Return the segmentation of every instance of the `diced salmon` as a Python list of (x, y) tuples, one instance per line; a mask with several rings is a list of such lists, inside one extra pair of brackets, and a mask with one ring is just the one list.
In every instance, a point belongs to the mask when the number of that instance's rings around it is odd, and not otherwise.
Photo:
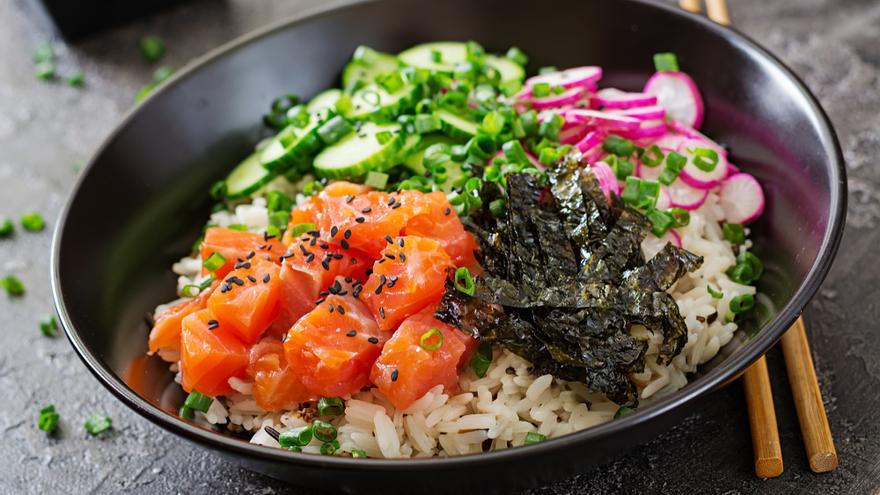
[(448, 254), (456, 267), (467, 267), (473, 272), (479, 271), (480, 269), (474, 254), (477, 249), (477, 245), (472, 235), (464, 229), (463, 225), (451, 206), (444, 193), (436, 192), (425, 194), (412, 191), (403, 192), (418, 195), (418, 200), (427, 205), (419, 209), (420, 213), (409, 220), (403, 231), (403, 235), (413, 235), (437, 240)]
[(370, 370), (375, 360), (380, 354), (383, 342), (387, 340), (388, 334), (381, 332), (366, 306), (351, 295), (330, 295), (320, 304), (297, 321), (291, 329), (283, 345), (287, 360), (293, 370), (312, 393), (322, 397), (333, 397), (353, 393), (369, 383)]
[(305, 387), (299, 377), (287, 363), (281, 341), (273, 338), (265, 338), (253, 346), (250, 351), (247, 373), (254, 381), (253, 388), (253, 396), (259, 407), (266, 411), (279, 411), (296, 409), (298, 404), (316, 398)]
[[(260, 234), (219, 227), (211, 227), (205, 232), (205, 236), (200, 246), (200, 253), (203, 261), (207, 259), (214, 253), (219, 253), (227, 260), (219, 269), (215, 270), (215, 275), (218, 279), (223, 277), (230, 271), (237, 262), (245, 260), (250, 256), (257, 256), (263, 258), (269, 257), (274, 261), (280, 263), (280, 256), (284, 251), (283, 244), (277, 239)], [(208, 273), (207, 269), (203, 268), (204, 276)]]
[(453, 394), (458, 391), (459, 372), (477, 344), (476, 340), (457, 329), (442, 322), (433, 317), (434, 306), (431, 306), (405, 320), (384, 347), (371, 372), (371, 380), (398, 410), (405, 409), (436, 385), (443, 385), (446, 393)]
[(257, 256), (249, 260), (237, 263), (235, 269), (229, 273), (208, 300), (208, 307), (216, 317), (221, 328), (237, 337), (246, 344), (254, 343), (272, 323), (281, 310), (281, 296), (280, 267), (272, 262), (266, 261)]
[(183, 319), (181, 335), (181, 384), (185, 391), (190, 392), (196, 390), (209, 396), (228, 395), (231, 391), (228, 382), (229, 377), (243, 376), (249, 360), (247, 347), (235, 336), (221, 327), (214, 328), (215, 317), (208, 308), (191, 314)]
[(215, 281), (211, 286), (200, 293), (197, 297), (184, 300), (167, 309), (157, 317), (151, 330), (148, 344), (149, 354), (153, 354), (161, 349), (165, 349), (177, 352), (180, 348), (181, 323), (183, 318), (206, 307), (208, 299), (220, 282)]
[(452, 261), (438, 242), (434, 240), (415, 236), (406, 236), (393, 239), (381, 253), (381, 258), (374, 264), (372, 273), (365, 284), (361, 297), (366, 302), (382, 330), (392, 330), (406, 318), (439, 301), (443, 293), (448, 270), (453, 267)]

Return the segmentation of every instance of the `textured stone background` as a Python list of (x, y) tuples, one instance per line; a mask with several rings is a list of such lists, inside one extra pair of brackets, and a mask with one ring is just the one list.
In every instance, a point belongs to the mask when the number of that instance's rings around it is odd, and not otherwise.
[[(880, 488), (880, 424), (877, 419), (880, 339), (877, 329), (880, 280), (876, 254), (880, 213), (880, 168), (873, 163), (880, 154), (880, 4), (874, 0), (731, 0), (734, 24), (771, 49), (795, 69), (818, 96), (837, 127), (849, 167), (850, 204), (847, 233), (832, 273), (807, 312), (817, 367), (842, 465), (833, 474), (815, 475), (808, 470), (778, 349), (769, 353), (786, 466), (783, 477), (761, 481), (753, 476), (747, 418), (739, 383), (714, 394), (695, 415), (656, 441), (592, 472), (529, 492), (545, 494), (630, 492), (697, 493), (877, 493)], [(13, 240), (0, 241), (0, 272), (18, 274), (27, 285), (28, 295), (14, 301), (0, 296), (0, 433), (0, 493), (285, 493), (290, 489), (279, 482), (245, 471), (157, 428), (125, 408), (92, 378), (63, 337), (51, 339), (39, 335), (38, 321), (52, 312), (48, 286), (47, 260), (51, 233), (17, 234)], [(68, 47), (59, 40), (34, 0), (1, 0), (0, 9), (0, 213), (16, 218), (25, 211), (40, 210), (52, 225), (77, 173), (75, 164), (84, 161), (132, 103), (132, 97), (153, 71), (141, 58), (137, 41), (145, 34), (157, 34), (165, 38), (169, 50), (163, 62), (176, 67), (237, 36), (319, 2), (315, 0), (231, 0), (227, 2), (198, 1)], [(83, 68), (89, 81), (83, 91), (34, 79), (30, 55), (37, 42), (54, 39), (62, 73)], [(37, 409), (54, 402), (62, 416), (60, 436), (48, 438), (35, 427)], [(81, 426), (85, 416), (102, 411), (114, 417), (114, 431), (96, 439), (87, 436)]]

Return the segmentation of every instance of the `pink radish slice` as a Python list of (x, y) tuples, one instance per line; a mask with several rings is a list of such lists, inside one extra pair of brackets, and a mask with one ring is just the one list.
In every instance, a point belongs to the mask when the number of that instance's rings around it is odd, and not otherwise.
[(659, 238), (650, 233), (646, 237), (643, 241), (641, 246), (646, 259), (651, 259), (665, 247), (669, 243), (670, 243), (677, 247), (681, 247), (681, 239), (678, 233), (673, 229), (669, 229), (665, 235)]
[(620, 195), (620, 188), (615, 174), (609, 165), (602, 161), (598, 161), (590, 166), (590, 167), (597, 179), (601, 188), (606, 196), (610, 197), (612, 193), (616, 195)]
[(736, 166), (729, 162), (728, 161), (726, 176), (727, 177), (740, 173), (740, 169)]
[(563, 129), (559, 134), (559, 141), (561, 144), (568, 145), (574, 144), (580, 141), (589, 130), (589, 126), (585, 124), (580, 124), (580, 125), (571, 127), (567, 129)]
[(682, 72), (668, 71), (656, 72), (649, 80), (644, 87), (644, 92), (656, 96), (658, 100), (658, 104), (666, 108), (668, 116), (693, 128), (698, 128), (702, 123), (704, 108), (703, 102), (697, 87), (691, 77)]
[(536, 76), (530, 78), (525, 81), (524, 88), (532, 88), (535, 84), (542, 83), (547, 83), (552, 87), (557, 86), (561, 86), (567, 89), (575, 87), (587, 87), (594, 86), (602, 76), (602, 71), (601, 67), (593, 66), (583, 66)]
[(599, 127), (604, 127), (610, 130), (630, 130), (637, 129), (641, 126), (641, 121), (635, 118), (611, 114), (594, 110), (583, 109), (564, 110), (565, 118), (587, 123)]
[(638, 129), (633, 129), (622, 131), (620, 136), (631, 139), (642, 139), (661, 136), (666, 133), (667, 127), (665, 120), (642, 120)]
[(666, 188), (670, 197), (672, 207), (676, 207), (688, 210), (694, 210), (700, 207), (705, 201), (709, 194), (708, 190), (694, 188), (678, 180), (676, 180)]
[(705, 171), (697, 167), (694, 161), (695, 157), (694, 152), (697, 148), (708, 148), (717, 151), (711, 144), (699, 140), (691, 139), (682, 143), (679, 147), (678, 152), (687, 158), (687, 162), (679, 177), (684, 182), (693, 187), (703, 189), (710, 189), (717, 186), (727, 175), (727, 161), (723, 154), (718, 153), (718, 161), (713, 169), (709, 171)]
[(583, 88), (576, 87), (567, 90), (559, 94), (555, 94), (542, 98), (535, 98), (531, 100), (533, 108), (538, 109), (554, 108), (573, 104), (582, 96)]
[(755, 220), (763, 213), (765, 206), (765, 198), (761, 186), (754, 177), (746, 173), (739, 173), (726, 178), (719, 192), (719, 204), (724, 212), (726, 221), (732, 223), (746, 224)]
[(653, 105), (651, 106), (638, 107), (625, 109), (609, 110), (608, 113), (630, 117), (631, 117), (641, 120), (649, 120), (662, 119), (665, 117), (666, 111), (662, 106)]
[(670, 208), (672, 203), (671, 197), (666, 187), (661, 184), (655, 206), (656, 210), (666, 210)]
[(656, 105), (657, 101), (656, 96), (643, 93), (628, 93), (615, 88), (607, 88), (599, 91), (591, 98), (590, 104), (592, 109), (627, 109), (637, 107), (643, 107)]
[(662, 163), (654, 167), (649, 167), (643, 163), (639, 162), (639, 166), (637, 174), (640, 178), (657, 181), (666, 166)]
[(582, 139), (578, 141), (575, 145), (582, 153), (587, 153), (588, 151), (601, 145), (604, 139), (602, 134), (598, 131), (593, 130), (588, 132), (584, 135)]

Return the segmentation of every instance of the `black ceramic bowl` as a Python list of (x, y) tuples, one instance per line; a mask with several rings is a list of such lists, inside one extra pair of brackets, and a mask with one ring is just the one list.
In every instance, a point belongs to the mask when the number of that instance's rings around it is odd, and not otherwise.
[[(807, 304), (829, 268), (842, 231), (845, 208), (845, 174), (839, 146), (826, 116), (803, 84), (772, 55), (734, 31), (662, 4), (641, 1), (559, 0), (550, 9), (544, 2), (500, 0), (473, 2), (466, 0), (422, 1), (387, 0), (338, 6), (279, 24), (220, 49), (174, 79), (163, 90), (129, 114), (94, 157), (78, 183), (56, 230), (51, 274), (55, 300), (66, 333), (87, 366), (108, 389), (135, 411), (169, 431), (258, 471), (296, 483), (350, 491), (423, 492), (469, 490), (496, 491), (535, 484), (581, 471), (652, 437), (676, 422), (695, 399), (729, 382), (774, 343)], [(208, 187), (248, 153), (261, 133), (261, 115), (275, 96), (293, 91), (307, 97), (337, 84), (340, 69), (360, 43), (393, 53), (421, 41), (477, 39), (490, 50), (500, 51), (515, 43), (531, 55), (531, 71), (542, 65), (569, 66), (597, 63), (606, 69), (603, 84), (637, 90), (652, 72), (652, 54), (672, 50), (702, 89), (707, 108), (704, 132), (730, 146), (735, 163), (761, 180), (768, 200), (766, 212), (753, 228), (755, 248), (768, 267), (759, 288), (774, 304), (752, 336), (739, 335), (683, 389), (629, 417), (534, 446), (456, 458), (409, 460), (368, 460), (305, 455), (251, 445), (243, 440), (201, 429), (175, 417), (180, 396), (170, 392), (167, 368), (137, 359), (145, 353), (147, 328), (141, 317), (158, 303), (174, 298), (174, 277), (167, 267), (189, 249), (209, 211)]]

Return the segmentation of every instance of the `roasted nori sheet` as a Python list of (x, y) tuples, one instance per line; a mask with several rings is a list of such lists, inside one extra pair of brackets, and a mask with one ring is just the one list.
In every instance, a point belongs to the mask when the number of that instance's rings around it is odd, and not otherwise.
[(535, 373), (550, 373), (562, 379), (584, 382), (590, 389), (603, 393), (619, 404), (637, 405), (637, 393), (629, 374), (644, 371), (647, 342), (631, 337), (629, 330), (632, 324), (641, 324), (664, 337), (657, 360), (664, 364), (680, 353), (687, 339), (687, 329), (675, 302), (666, 290), (687, 272), (701, 266), (702, 258), (670, 244), (648, 262), (639, 248), (650, 227), (645, 215), (615, 198), (606, 199), (593, 173), (573, 153), (546, 171), (549, 187), (531, 173), (507, 174), (504, 187), (487, 182), (482, 192), (485, 204), (502, 197), (507, 205), (504, 216), (494, 217), (487, 207), (472, 213), (464, 222), (478, 240), (480, 260), (485, 272), (476, 278), (472, 297), (455, 289), (450, 279), (435, 316), (484, 341), (503, 346), (533, 363)]

